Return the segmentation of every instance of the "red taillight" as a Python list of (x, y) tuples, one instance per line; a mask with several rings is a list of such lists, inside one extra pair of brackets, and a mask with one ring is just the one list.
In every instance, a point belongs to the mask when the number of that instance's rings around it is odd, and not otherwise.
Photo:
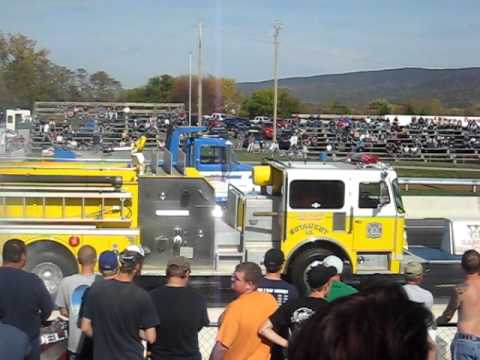
[(80, 243), (80, 238), (77, 236), (71, 236), (68, 241), (70, 246), (75, 247), (79, 245)]
[(350, 161), (354, 163), (361, 163), (365, 165), (371, 164), (375, 164), (379, 162), (379, 158), (377, 155), (369, 154), (354, 153), (349, 155)]
[(379, 158), (377, 155), (367, 154), (362, 154), (361, 159), (362, 163), (367, 164), (375, 164), (379, 162)]

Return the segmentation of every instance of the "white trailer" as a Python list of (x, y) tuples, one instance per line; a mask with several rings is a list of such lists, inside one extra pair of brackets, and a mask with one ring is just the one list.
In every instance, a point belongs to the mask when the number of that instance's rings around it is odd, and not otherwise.
[(19, 123), (31, 122), (32, 118), (31, 117), (31, 112), (30, 110), (20, 109), (7, 109), (5, 114), (6, 124), (6, 129), (9, 130), (15, 131)]

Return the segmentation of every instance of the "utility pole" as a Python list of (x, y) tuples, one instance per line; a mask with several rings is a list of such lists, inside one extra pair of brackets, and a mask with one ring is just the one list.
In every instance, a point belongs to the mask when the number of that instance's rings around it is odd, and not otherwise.
[(202, 126), (202, 22), (199, 22), (198, 27), (199, 36), (198, 41), (198, 103), (197, 107), (198, 113), (198, 126)]
[(188, 121), (190, 128), (192, 125), (191, 119), (192, 111), (192, 52), (190, 52), (189, 55), (189, 97), (188, 102), (189, 116)]
[(273, 117), (273, 129), (272, 146), (272, 150), (274, 151), (278, 150), (277, 135), (277, 118), (278, 96), (278, 80), (277, 76), (278, 70), (278, 47), (279, 43), (278, 39), (279, 33), (282, 28), (282, 24), (277, 20), (274, 24), (274, 39), (273, 43), (274, 47), (274, 67), (273, 71), (274, 87), (274, 94)]

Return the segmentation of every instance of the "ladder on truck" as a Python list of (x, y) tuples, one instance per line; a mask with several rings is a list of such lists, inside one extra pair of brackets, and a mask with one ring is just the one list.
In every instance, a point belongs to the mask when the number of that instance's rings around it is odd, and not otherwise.
[[(39, 187), (35, 188), (18, 186), (0, 186), (0, 222), (46, 223), (108, 223), (127, 224), (132, 221), (132, 194), (127, 192), (111, 191), (102, 191), (110, 188), (74, 187)], [(56, 211), (51, 211), (52, 207)]]

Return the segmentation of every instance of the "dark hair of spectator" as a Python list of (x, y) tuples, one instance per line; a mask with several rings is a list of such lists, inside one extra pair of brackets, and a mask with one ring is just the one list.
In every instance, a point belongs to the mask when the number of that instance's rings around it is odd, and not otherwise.
[(382, 275), (373, 275), (365, 281), (361, 283), (360, 287), (360, 291), (364, 296), (375, 297), (379, 302), (384, 303), (392, 303), (401, 302), (409, 298), (403, 287), (397, 283), (393, 282), (389, 279)]
[(136, 264), (132, 263), (122, 263), (119, 268), (119, 272), (125, 274), (131, 274), (134, 272)]
[(331, 307), (316, 313), (303, 325), (301, 330), (289, 348), (288, 360), (381, 360), (385, 359), (396, 360), (426, 360), (432, 345), (428, 339), (428, 327), (432, 325), (433, 319), (431, 313), (421, 304), (410, 301), (399, 284), (389, 284), (383, 289), (378, 281), (375, 286), (369, 287), (370, 293), (361, 292), (352, 296), (341, 298), (333, 302)]
[(467, 250), (462, 256), (461, 265), (462, 263), (462, 269), (468, 274), (474, 274), (479, 272), (480, 270), (480, 255), (477, 251), (472, 249), (473, 250)]
[(97, 259), (97, 255), (96, 251), (92, 246), (88, 245), (84, 245), (79, 249), (78, 254), (78, 260), (79, 264), (84, 265), (93, 265), (96, 263)]
[(265, 265), (266, 271), (269, 273), (276, 273), (281, 270), (281, 269), (283, 265), (276, 265), (270, 264), (272, 265)]
[(26, 254), (26, 247), (25, 243), (21, 240), (17, 239), (12, 239), (5, 242), (3, 246), (2, 254), (2, 258), (4, 263), (8, 262), (11, 263), (19, 263), (22, 259), (22, 255)]
[(245, 281), (253, 283), (254, 287), (258, 287), (263, 276), (262, 273), (260, 266), (258, 264), (251, 262), (245, 262), (238, 264), (235, 269), (235, 272), (242, 272), (244, 275), (244, 279)]

